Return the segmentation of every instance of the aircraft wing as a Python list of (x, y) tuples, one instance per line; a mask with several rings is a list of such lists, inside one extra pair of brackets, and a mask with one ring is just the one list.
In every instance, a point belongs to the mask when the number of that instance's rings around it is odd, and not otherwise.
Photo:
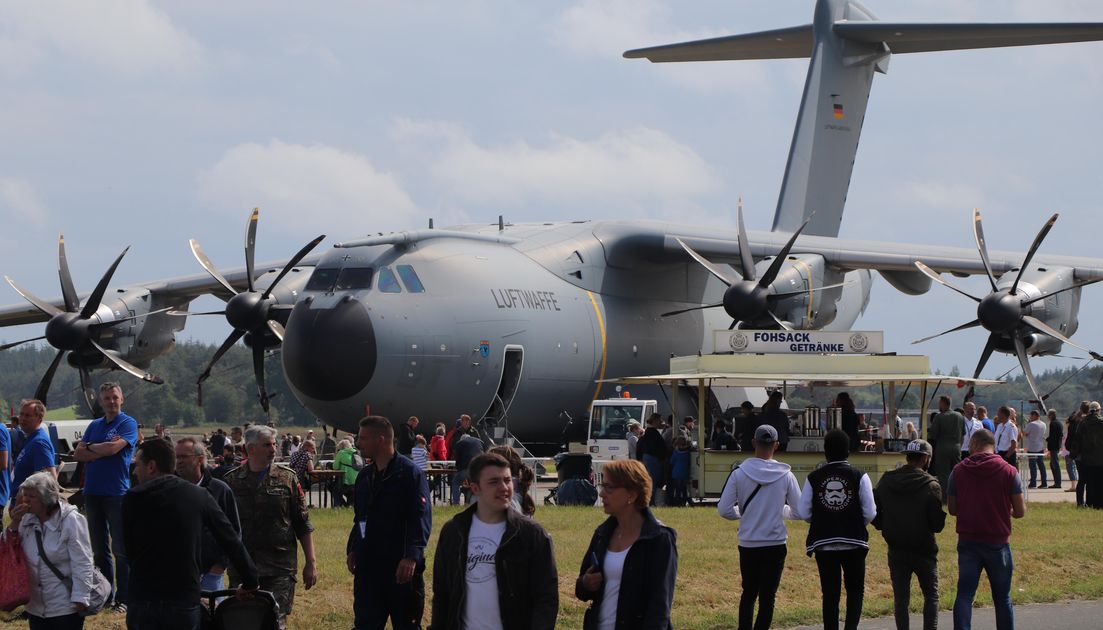
[[(801, 236), (797, 240), (792, 253), (820, 254), (831, 265), (844, 270), (863, 269), (892, 272), (917, 272), (914, 262), (921, 261), (936, 271), (963, 276), (985, 274), (984, 268), (975, 246), (953, 247), (913, 243), (898, 243), (856, 240), (816, 236)], [(632, 226), (607, 224), (595, 229), (595, 235), (604, 243), (609, 264), (627, 266), (641, 257), (652, 260), (685, 259), (687, 255), (677, 239), (681, 240), (702, 255), (713, 261), (739, 264), (739, 244), (736, 230), (714, 229), (656, 222), (641, 222)], [(1052, 255), (1040, 251), (1031, 263), (1071, 267), (1076, 280), (1089, 280), (1103, 278), (1103, 258), (1094, 258)], [(781, 250), (791, 235), (784, 232), (762, 232), (748, 231), (751, 254), (756, 258), (774, 255)], [(989, 252), (994, 273), (998, 276), (1020, 265), (1025, 252), (1025, 248), (1019, 251), (993, 250)]]
[[(111, 287), (111, 291), (118, 289), (148, 289), (161, 303), (170, 304), (177, 302), (184, 304), (200, 296), (210, 294), (223, 299), (228, 299), (231, 295), (206, 272), (162, 280), (132, 284), (118, 285)], [(47, 316), (26, 302), (0, 307), (0, 327), (48, 321)], [(220, 271), (235, 289), (246, 290), (246, 268), (242, 266)], [(254, 276), (258, 278), (267, 273), (281, 269), (288, 260), (266, 261), (255, 265)], [(296, 268), (313, 267), (321, 255), (316, 254), (304, 258)], [(59, 308), (64, 309), (64, 303), (61, 296), (45, 300)], [(80, 294), (79, 299), (83, 302), (88, 294)]]

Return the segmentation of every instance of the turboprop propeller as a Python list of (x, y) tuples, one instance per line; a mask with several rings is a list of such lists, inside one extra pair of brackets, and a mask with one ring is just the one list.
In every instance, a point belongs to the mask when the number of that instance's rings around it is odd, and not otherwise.
[[(1032, 297), (1025, 294), (1020, 285), (1023, 275), (1032, 259), (1059, 216), (1056, 212), (1043, 225), (1026, 254), (1011, 285), (1003, 288), (998, 287), (989, 257), (979, 209), (974, 209), (973, 231), (979, 254), (991, 287), (991, 292), (982, 297), (975, 296), (943, 279), (938, 273), (919, 260), (914, 265), (928, 277), (977, 303), (976, 319), (943, 332), (914, 341), (914, 345), (949, 333), (981, 326), (990, 333), (973, 376), (977, 379), (995, 349), (1007, 348), (1013, 351), (1019, 362), (1035, 400), (1045, 412), (1045, 397), (1040, 394), (1029, 362), (1025, 337), (1034, 334), (1043, 335), (1087, 352), (1095, 361), (1103, 360), (1103, 356), (1076, 343), (1050, 325), (1031, 314), (1031, 305), (1057, 294), (1095, 283), (1098, 279), (1071, 283), (1055, 291)], [(974, 392), (971, 387), (965, 398), (970, 399)]]
[[(742, 208), (737, 211), (738, 225), (738, 240), (740, 259), (740, 275), (733, 274), (728, 266), (713, 264), (680, 239), (675, 239), (692, 258), (727, 286), (721, 303), (694, 307), (663, 313), (662, 318), (698, 310), (722, 307), (733, 320), (728, 330), (734, 329), (740, 322), (754, 322), (769, 318), (782, 329), (792, 330), (792, 326), (777, 316), (773, 308), (778, 301), (795, 296), (809, 294), (807, 290), (777, 292), (772, 286), (800, 234), (809, 223), (809, 218), (793, 233), (789, 240), (773, 260), (761, 277), (756, 278), (756, 270), (743, 220)], [(816, 287), (815, 291), (840, 287), (845, 283)]]
[(93, 390), (89, 368), (101, 363), (103, 357), (116, 367), (150, 383), (162, 384), (163, 380), (123, 359), (118, 352), (105, 348), (99, 341), (102, 331), (118, 324), (169, 310), (168, 308), (104, 322), (97, 313), (114, 273), (129, 249), (124, 249), (109, 267), (85, 302), (81, 306), (70, 272), (66, 256), (64, 235), (60, 235), (58, 245), (58, 270), (64, 305), (64, 310), (36, 296), (20, 286), (10, 277), (4, 276), (9, 285), (33, 306), (49, 318), (45, 328), (45, 335), (2, 345), (0, 351), (44, 338), (58, 352), (36, 387), (35, 398), (45, 403), (56, 371), (65, 354), (71, 353), (70, 363), (79, 370), (81, 386), (89, 409), (96, 413), (96, 395)]
[(272, 294), (274, 290), (293, 268), (325, 238), (324, 234), (315, 238), (298, 251), (284, 266), (267, 288), (261, 291), (256, 288), (254, 277), (256, 231), (260, 210), (254, 209), (247, 224), (245, 248), (247, 290), (239, 293), (214, 266), (195, 239), (189, 241), (192, 252), (200, 264), (231, 295), (224, 310), (193, 314), (203, 315), (222, 314), (234, 329), (224, 341), (197, 380), (200, 402), (202, 398), (202, 384), (211, 374), (212, 368), (226, 352), (245, 336), (252, 349), (253, 366), (258, 389), (259, 401), (265, 412), (269, 412), (269, 396), (265, 387), (264, 364), (265, 349), (281, 344), (284, 334), (284, 327), (272, 317), (278, 310), (290, 310), (292, 306), (278, 303)]

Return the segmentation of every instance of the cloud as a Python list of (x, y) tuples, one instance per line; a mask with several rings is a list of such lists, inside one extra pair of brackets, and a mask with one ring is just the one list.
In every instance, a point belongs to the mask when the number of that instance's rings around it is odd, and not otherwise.
[(640, 211), (651, 216), (664, 215), (672, 205), (693, 206), (694, 200), (714, 194), (722, 188), (721, 179), (697, 153), (660, 131), (642, 127), (604, 133), (594, 139), (584, 140), (552, 133), (540, 147), (520, 139), (494, 148), (476, 143), (463, 129), (445, 122), (397, 120), (394, 132), (398, 144), (416, 146), (425, 159), (433, 185), (441, 189), (441, 196), (470, 206), (523, 207), (534, 212), (555, 210), (561, 216), (564, 209), (588, 218), (596, 214), (614, 216)]
[(48, 212), (31, 185), (25, 180), (9, 177), (0, 177), (0, 211), (6, 216), (18, 216), (36, 226), (41, 227), (46, 223)]
[(0, 69), (13, 73), (27, 72), (39, 62), (56, 55), (78, 64), (87, 64), (109, 71), (126, 75), (141, 75), (156, 71), (180, 71), (195, 67), (201, 60), (202, 48), (190, 35), (173, 25), (169, 17), (143, 0), (106, 0), (98, 2), (86, 2), (82, 0), (55, 0), (53, 1), (4, 3), (0, 11), (0, 22), (7, 25), (4, 34), (0, 34)]
[[(580, 56), (602, 58), (617, 63), (623, 63), (621, 56), (625, 50), (651, 46), (728, 35), (732, 33), (713, 30), (683, 31), (668, 27), (673, 21), (668, 6), (655, 0), (583, 0), (561, 12), (550, 28), (552, 42), (563, 49)], [(760, 63), (720, 62), (657, 64), (653, 71), (670, 81), (702, 92), (738, 90), (742, 92), (764, 90), (769, 82), (767, 67)], [(796, 81), (804, 76), (792, 75)], [(637, 59), (636, 64), (648, 63)]]
[(259, 205), (266, 221), (291, 232), (314, 232), (322, 225), (330, 234), (359, 234), (408, 227), (408, 220), (418, 209), (394, 176), (378, 171), (366, 157), (320, 144), (308, 146), (273, 140), (266, 144), (246, 143), (229, 148), (217, 163), (199, 173), (197, 180), (199, 197), (208, 207), (239, 212)]

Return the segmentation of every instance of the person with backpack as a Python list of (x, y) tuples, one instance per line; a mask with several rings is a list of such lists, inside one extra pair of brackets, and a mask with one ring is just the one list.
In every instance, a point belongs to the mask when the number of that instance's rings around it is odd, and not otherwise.
[[(779, 447), (778, 432), (773, 426), (764, 424), (756, 428), (752, 442), (755, 455), (736, 467), (728, 477), (718, 505), (719, 514), (727, 520), (742, 520), (738, 534), (738, 545), (742, 590), (739, 611), (739, 630), (767, 630), (771, 625), (776, 594), (784, 567), (787, 550), (787, 531), (783, 518), (800, 518), (800, 489), (789, 465), (772, 459)], [(759, 605), (758, 618), (753, 619), (756, 599)]]
[(875, 518), (876, 510), (871, 480), (865, 473), (849, 464), (850, 435), (842, 430), (836, 429), (827, 432), (824, 438), (825, 463), (808, 474), (800, 499), (800, 513), (811, 523), (806, 544), (807, 555), (815, 555), (822, 593), (822, 619), (825, 630), (838, 629), (839, 601), (844, 580), (847, 594), (845, 630), (856, 630), (860, 621), (864, 595), (865, 562), (868, 551), (868, 533), (866, 526)]

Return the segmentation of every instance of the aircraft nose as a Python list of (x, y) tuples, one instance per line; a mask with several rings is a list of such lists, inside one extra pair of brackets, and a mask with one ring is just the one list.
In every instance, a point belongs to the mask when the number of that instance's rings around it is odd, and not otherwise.
[(339, 401), (352, 397), (368, 385), (376, 369), (377, 350), (374, 330), (368, 313), (363, 304), (354, 299), (346, 299), (329, 308), (312, 309), (308, 302), (300, 301), (296, 304), (288, 321), (282, 345), (283, 361), (286, 374), (292, 385), (306, 396), (320, 401)]

